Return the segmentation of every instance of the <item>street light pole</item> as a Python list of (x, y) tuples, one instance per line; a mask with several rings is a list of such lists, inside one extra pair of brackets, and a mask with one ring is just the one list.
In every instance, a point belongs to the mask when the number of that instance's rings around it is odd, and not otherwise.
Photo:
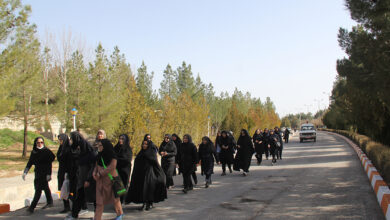
[(73, 108), (71, 111), (71, 113), (73, 117), (73, 131), (76, 131), (77, 130), (76, 125), (76, 118), (77, 112), (78, 112), (76, 108)]

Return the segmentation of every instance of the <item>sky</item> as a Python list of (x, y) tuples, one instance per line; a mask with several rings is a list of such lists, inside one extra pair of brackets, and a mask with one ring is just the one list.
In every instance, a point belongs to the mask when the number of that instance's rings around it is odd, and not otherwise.
[(184, 61), (191, 64), (195, 75), (199, 74), (204, 82), (212, 83), (217, 94), (226, 91), (231, 94), (235, 88), (252, 93), (252, 97), (259, 97), (263, 102), (268, 96), (273, 101), (280, 116), (300, 112), (316, 112), (319, 108), (324, 109), (329, 103), (329, 98), (336, 75), (336, 61), (346, 56), (338, 45), (337, 36), (340, 27), (350, 29), (355, 23), (351, 18), (343, 0), (244, 0), (240, 1), (234, 0), (121, 0), (68, 0), (64, 1), (24, 0), (22, 3), (32, 5), (31, 22), (37, 24), (39, 37), (44, 41), (48, 33), (54, 34), (58, 39), (64, 33), (71, 33), (83, 43), (92, 58), (94, 49), (100, 41), (108, 53), (112, 52), (114, 46), (118, 46), (134, 70), (144, 61), (150, 71), (155, 73), (153, 87), (158, 91), (164, 70), (168, 63), (175, 68)]

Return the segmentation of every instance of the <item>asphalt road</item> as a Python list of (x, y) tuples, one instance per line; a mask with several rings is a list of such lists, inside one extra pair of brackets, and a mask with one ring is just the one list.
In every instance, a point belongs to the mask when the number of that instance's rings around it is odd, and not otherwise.
[[(140, 206), (129, 204), (124, 207), (125, 219), (268, 219), (384, 219), (383, 215), (369, 182), (355, 153), (351, 147), (341, 139), (328, 133), (318, 132), (317, 143), (311, 142), (300, 143), (294, 136), (285, 147), (283, 160), (271, 167), (271, 160), (264, 160), (262, 166), (257, 166), (254, 158), (248, 177), (244, 177), (238, 172), (224, 176), (220, 176), (221, 172), (220, 166), (216, 166), (212, 184), (209, 189), (204, 189), (204, 177), (198, 174), (199, 183), (195, 189), (187, 194), (181, 193), (182, 176), (175, 176), (176, 187), (169, 191), (168, 200), (161, 203), (155, 204), (155, 208), (147, 212), (141, 212), (136, 209)], [(48, 210), (40, 210), (39, 206), (33, 215), (27, 217), (25, 208), (5, 215), (0, 215), (0, 219), (62, 219), (66, 216), (58, 213), (62, 208), (62, 204), (56, 203), (55, 207)], [(114, 218), (115, 214), (111, 207), (107, 207), (105, 214), (106, 219)], [(85, 218), (92, 217), (94, 213), (89, 213), (80, 217)]]

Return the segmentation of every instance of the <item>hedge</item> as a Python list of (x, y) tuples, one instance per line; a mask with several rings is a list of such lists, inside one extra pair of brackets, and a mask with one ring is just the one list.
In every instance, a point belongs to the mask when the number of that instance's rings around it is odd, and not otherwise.
[(350, 139), (357, 144), (372, 162), (381, 175), (388, 185), (390, 185), (390, 147), (374, 141), (368, 137), (351, 131), (342, 130), (328, 129), (320, 129), (322, 130), (337, 133), (346, 137)]

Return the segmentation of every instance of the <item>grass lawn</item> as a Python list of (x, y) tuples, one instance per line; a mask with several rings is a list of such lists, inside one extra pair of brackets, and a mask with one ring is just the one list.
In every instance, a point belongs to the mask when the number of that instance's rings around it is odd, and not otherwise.
[[(34, 139), (40, 135), (33, 132), (28, 132), (28, 140), (27, 157), (22, 159), (23, 141), (23, 131), (13, 131), (9, 129), (0, 129), (0, 177), (10, 177), (18, 175), (21, 175), (26, 165), (31, 152)], [(58, 148), (58, 144), (47, 139), (45, 139), (46, 146), (48, 147), (56, 154)], [(53, 170), (58, 167), (58, 163), (56, 160), (53, 164)], [(31, 168), (30, 172), (34, 170)]]

